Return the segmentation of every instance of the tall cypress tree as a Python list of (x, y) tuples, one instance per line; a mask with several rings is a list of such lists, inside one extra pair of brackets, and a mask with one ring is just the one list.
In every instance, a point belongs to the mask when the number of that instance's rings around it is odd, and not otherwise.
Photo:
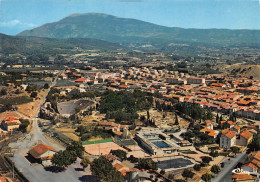
[(178, 117), (176, 111), (175, 114), (175, 125), (179, 125)]
[(217, 113), (216, 119), (216, 123), (219, 123), (219, 115)]

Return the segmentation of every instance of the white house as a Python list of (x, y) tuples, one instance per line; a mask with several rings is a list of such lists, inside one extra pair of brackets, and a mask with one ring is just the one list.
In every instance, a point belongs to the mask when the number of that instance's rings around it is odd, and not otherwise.
[(233, 146), (235, 145), (236, 141), (236, 133), (235, 131), (227, 130), (223, 130), (222, 135), (220, 138), (220, 147), (224, 148), (228, 148), (229, 149)]

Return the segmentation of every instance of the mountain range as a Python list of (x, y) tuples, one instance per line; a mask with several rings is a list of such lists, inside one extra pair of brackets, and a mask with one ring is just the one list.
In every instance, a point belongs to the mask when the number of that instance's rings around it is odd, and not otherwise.
[(116, 43), (127, 44), (133, 44), (137, 45), (142, 44), (150, 44), (161, 47), (166, 46), (172, 43), (184, 43), (192, 45), (224, 46), (259, 46), (260, 38), (260, 30), (240, 30), (218, 29), (187, 29), (175, 27), (170, 27), (162, 26), (134, 19), (122, 18), (110, 15), (97, 13), (89, 13), (85, 14), (73, 14), (59, 21), (45, 24), (39, 27), (19, 33), (18, 36), (30, 36), (54, 38), (62, 39), (66, 38), (91, 38), (103, 40)]

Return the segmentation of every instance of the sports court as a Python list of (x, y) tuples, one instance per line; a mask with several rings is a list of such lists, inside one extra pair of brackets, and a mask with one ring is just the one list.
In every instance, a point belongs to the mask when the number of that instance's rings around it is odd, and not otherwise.
[(102, 155), (109, 154), (111, 150), (116, 150), (118, 149), (126, 151), (126, 150), (113, 142), (107, 142), (105, 143), (99, 143), (95, 144), (83, 145), (85, 149), (86, 152), (93, 155)]

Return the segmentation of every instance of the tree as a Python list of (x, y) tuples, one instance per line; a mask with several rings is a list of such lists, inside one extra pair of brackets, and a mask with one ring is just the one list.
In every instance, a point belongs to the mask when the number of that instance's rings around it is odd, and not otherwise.
[(258, 132), (258, 134), (254, 136), (252, 142), (248, 145), (249, 151), (248, 149), (249, 153), (251, 151), (259, 151), (260, 149), (260, 132)]
[(208, 164), (209, 164), (210, 161), (212, 161), (212, 158), (207, 156), (203, 156), (205, 157), (201, 157), (203, 162), (203, 163)]
[(201, 170), (201, 165), (199, 164), (195, 164), (193, 167), (194, 170), (199, 171)]
[(211, 172), (216, 173), (214, 174), (218, 174), (220, 171), (220, 167), (217, 165), (213, 165), (211, 168)]
[(19, 94), (20, 92), (20, 90), (18, 89), (16, 89), (15, 94)]
[(211, 150), (210, 154), (208, 154), (214, 158), (219, 156), (219, 155), (218, 151), (214, 150)]
[(28, 126), (30, 123), (28, 119), (20, 119), (21, 124), (19, 126), (18, 130), (24, 132), (22, 133), (26, 132), (26, 130)]
[(83, 147), (81, 142), (77, 141), (73, 141), (70, 145), (66, 147), (66, 150), (69, 151), (73, 151), (77, 154), (75, 155), (81, 158), (83, 154), (84, 150), (84, 147)]
[(32, 92), (30, 96), (33, 98), (36, 98), (38, 94), (37, 93), (35, 90), (34, 92)]
[(99, 158), (95, 159), (94, 160), (90, 165), (90, 167), (92, 174), (96, 176), (100, 181), (115, 182), (123, 182), (125, 181), (124, 178), (120, 172), (115, 169), (112, 165), (104, 156), (100, 156)]
[(47, 83), (45, 83), (43, 87), (44, 89), (48, 89), (49, 88), (49, 84)]
[(219, 115), (217, 113), (216, 119), (216, 123), (219, 123)]
[(2, 90), (1, 88), (0, 95), (6, 95), (7, 94), (7, 90), (3, 88)]
[(207, 173), (206, 173), (202, 175), (201, 179), (206, 182), (210, 182), (212, 178), (211, 174)]
[(163, 168), (160, 172), (161, 175), (164, 175), (165, 174), (165, 170)]
[(124, 151), (119, 149), (117, 150), (112, 150), (109, 152), (113, 155), (117, 156), (121, 161), (126, 159), (127, 157), (127, 153)]
[(81, 161), (80, 163), (84, 170), (85, 172), (85, 168), (87, 168), (91, 162), (90, 161), (87, 157), (84, 157)]
[(179, 125), (178, 117), (176, 111), (175, 114), (175, 125)]
[(143, 158), (139, 159), (138, 163), (139, 167), (139, 168), (144, 169), (148, 169), (146, 170), (150, 169), (157, 170), (158, 166), (157, 168), (157, 163), (155, 163), (152, 159), (146, 158), (148, 159), (141, 159)]
[(75, 152), (74, 154), (71, 152), (64, 150), (66, 151), (60, 151), (54, 154), (53, 158), (51, 160), (52, 164), (58, 167), (59, 167), (63, 168), (68, 166), (74, 162), (75, 160)]
[(223, 116), (221, 115), (219, 119), (219, 122), (223, 121)]
[(233, 146), (235, 147), (231, 147), (232, 152), (235, 153), (235, 156), (238, 152), (239, 154), (240, 148), (235, 146)]
[(184, 169), (183, 173), (182, 171), (182, 176), (187, 180), (189, 178), (193, 178), (194, 174), (190, 169)]

